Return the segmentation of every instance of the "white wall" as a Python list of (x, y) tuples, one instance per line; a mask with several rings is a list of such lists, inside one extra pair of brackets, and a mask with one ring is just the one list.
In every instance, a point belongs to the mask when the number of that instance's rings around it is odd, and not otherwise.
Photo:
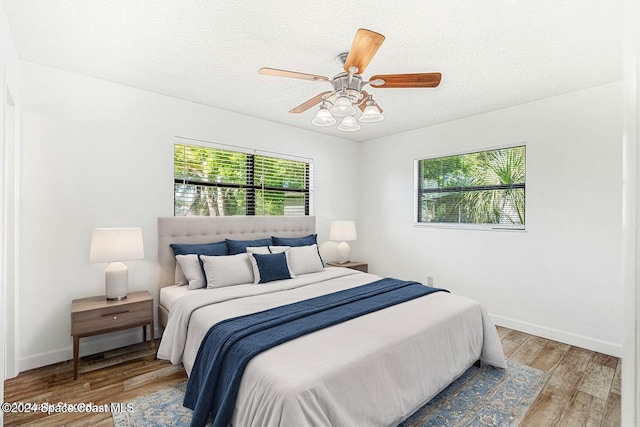
[[(19, 102), (18, 57), (10, 32), (2, 4), (0, 2), (0, 385), (4, 383), (4, 379), (15, 375), (15, 348), (12, 344), (16, 341), (15, 324), (13, 316), (15, 297), (15, 286), (13, 270), (15, 255), (14, 248), (17, 237), (15, 231), (15, 219), (13, 215), (15, 180), (15, 154), (18, 143), (18, 137), (15, 131), (19, 118), (15, 111), (15, 106)], [(4, 387), (0, 386), (0, 402), (4, 402)], [(3, 415), (0, 411), (0, 425), (3, 424)]]
[[(130, 290), (148, 290), (156, 297), (156, 217), (172, 215), (172, 149), (175, 135), (315, 158), (315, 210), (321, 242), (327, 239), (331, 219), (357, 219), (359, 237), (351, 257), (368, 261), (373, 273), (420, 280), (433, 275), (437, 285), (479, 300), (494, 317), (497, 323), (615, 355), (621, 352), (622, 295), (621, 260), (621, 83), (616, 83), (359, 144), (24, 62), (20, 63), (22, 135), (20, 180), (21, 302), (19, 309), (21, 371), (71, 358), (69, 309), (72, 299), (103, 293), (103, 266), (87, 263), (91, 232), (94, 227), (143, 226), (147, 259), (130, 263)], [(527, 232), (463, 231), (413, 227), (413, 159), (419, 158), (522, 142), (528, 143)], [(138, 332), (83, 339), (81, 355), (139, 339)]]
[(640, 216), (638, 212), (640, 205), (640, 152), (639, 148), (640, 134), (640, 8), (636, 0), (626, 0), (624, 4), (624, 97), (623, 179), (623, 235), (625, 268), (624, 273), (624, 319), (622, 379), (621, 420), (623, 426), (636, 426), (640, 424), (640, 247)]
[[(355, 217), (357, 209), (358, 170), (351, 160), (357, 157), (358, 145), (352, 142), (163, 96), (21, 61), (22, 119), (22, 153), (20, 203), (21, 262), (20, 349), (22, 370), (71, 358), (70, 315), (71, 299), (104, 294), (104, 264), (92, 265), (88, 262), (91, 235), (93, 227), (139, 226), (143, 228), (146, 257), (144, 261), (129, 261), (130, 291), (148, 290), (157, 298), (157, 226), (157, 216), (173, 216), (173, 145), (175, 135), (314, 158), (314, 206), (320, 242), (328, 238), (329, 222), (334, 219)], [(124, 332), (105, 337), (81, 339), (81, 355), (137, 339), (140, 333), (128, 334)]]
[(19, 77), (18, 57), (17, 53), (6, 17), (2, 3), (0, 1), (0, 64), (5, 66), (7, 75), (6, 77), (6, 81), (8, 89), (17, 103), (19, 91), (18, 89), (19, 83), (18, 75)]
[[(427, 276), (435, 277), (435, 285), (479, 300), (498, 324), (618, 356), (622, 353), (622, 210), (621, 205), (622, 163), (622, 83), (618, 82), (363, 143), (361, 154), (361, 192), (358, 231), (361, 258), (369, 262), (370, 271), (381, 275), (426, 281)], [(527, 144), (526, 232), (477, 231), (414, 227), (414, 159), (523, 143)]]

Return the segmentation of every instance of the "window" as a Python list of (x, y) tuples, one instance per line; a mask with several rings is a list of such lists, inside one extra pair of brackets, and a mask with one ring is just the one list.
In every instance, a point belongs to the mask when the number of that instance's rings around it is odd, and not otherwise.
[(453, 156), (416, 160), (417, 186), (417, 224), (455, 225), (468, 224), (481, 228), (525, 229), (525, 192), (526, 146), (512, 147)]
[(174, 215), (179, 216), (282, 215), (309, 215), (312, 195), (312, 162), (293, 160), (255, 153), (175, 143), (174, 148)]

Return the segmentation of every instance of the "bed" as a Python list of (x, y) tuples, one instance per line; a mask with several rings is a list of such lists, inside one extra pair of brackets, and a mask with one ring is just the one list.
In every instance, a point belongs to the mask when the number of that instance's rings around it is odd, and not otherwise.
[[(417, 410), (478, 361), (502, 368), (506, 367), (502, 347), (495, 327), (484, 310), (476, 301), (446, 292), (435, 292), (331, 326), (283, 343), (256, 355), (246, 366), (228, 425), (236, 426), (395, 426)], [(345, 268), (331, 267), (285, 280), (280, 280), (258, 285), (250, 283), (211, 289), (188, 290), (185, 286), (176, 287), (176, 259), (170, 246), (174, 243), (201, 243), (222, 241), (226, 239), (254, 240), (275, 236), (297, 238), (315, 233), (315, 217), (221, 217), (211, 218), (172, 217), (158, 219), (158, 249), (160, 299), (158, 315), (160, 324), (165, 327), (157, 357), (182, 364), (191, 377), (201, 342), (209, 329), (223, 320), (352, 289), (381, 280), (378, 276)]]

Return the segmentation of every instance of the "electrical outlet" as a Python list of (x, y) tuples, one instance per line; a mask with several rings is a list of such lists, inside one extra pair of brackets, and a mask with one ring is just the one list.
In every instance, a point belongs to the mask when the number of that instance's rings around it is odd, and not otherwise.
[(428, 286), (433, 287), (434, 285), (434, 278), (432, 276), (428, 276), (427, 279), (427, 284)]

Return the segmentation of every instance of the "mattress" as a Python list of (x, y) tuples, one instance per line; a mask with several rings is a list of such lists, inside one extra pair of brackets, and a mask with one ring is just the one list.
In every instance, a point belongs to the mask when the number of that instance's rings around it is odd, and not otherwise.
[(171, 285), (160, 288), (160, 296), (159, 301), (160, 305), (164, 307), (169, 310), (174, 302), (184, 296), (191, 294), (195, 292), (202, 292), (206, 289), (189, 290), (186, 286)]
[[(170, 309), (174, 301), (175, 301), (186, 295), (193, 295), (197, 292), (204, 292), (208, 289), (199, 289), (191, 290), (186, 286), (170, 285), (160, 288), (160, 296), (159, 301), (160, 305), (164, 307), (168, 310)], [(326, 270), (340, 268), (338, 267), (326, 267)]]
[[(387, 426), (396, 425), (424, 404), (460, 375), (477, 360), (502, 368), (506, 366), (498, 334), (487, 314), (477, 302), (461, 296), (440, 292), (353, 319), (279, 345), (254, 357), (247, 366), (241, 383), (231, 424), (235, 426), (286, 426), (295, 425), (326, 426), (345, 425)], [(372, 282), (380, 277), (342, 268), (336, 268), (266, 285), (241, 285), (188, 294), (172, 304), (168, 323), (157, 356), (183, 365), (190, 375), (201, 340), (212, 325), (224, 319), (267, 309)]]

